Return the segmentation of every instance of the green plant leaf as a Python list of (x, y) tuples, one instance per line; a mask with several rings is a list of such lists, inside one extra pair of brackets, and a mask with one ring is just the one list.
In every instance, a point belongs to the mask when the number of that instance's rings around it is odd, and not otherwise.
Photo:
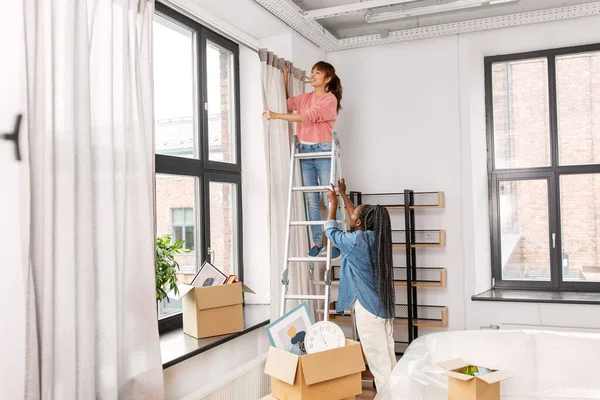
[(167, 292), (172, 290), (176, 296), (179, 294), (177, 283), (177, 273), (179, 269), (179, 265), (175, 259), (176, 255), (190, 252), (190, 250), (182, 248), (185, 242), (184, 240), (173, 244), (170, 235), (165, 235), (156, 239), (156, 252), (155, 269), (156, 291), (156, 300), (161, 301), (166, 298), (170, 302)]

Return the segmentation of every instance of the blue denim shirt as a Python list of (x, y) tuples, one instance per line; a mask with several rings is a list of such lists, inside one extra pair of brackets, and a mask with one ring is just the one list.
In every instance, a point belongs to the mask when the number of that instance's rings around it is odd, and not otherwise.
[(379, 300), (375, 278), (370, 266), (368, 240), (370, 245), (372, 259), (375, 263), (376, 252), (375, 241), (375, 235), (373, 231), (366, 231), (344, 232), (339, 229), (336, 221), (330, 220), (324, 224), (325, 234), (334, 245), (340, 249), (342, 256), (340, 283), (336, 311), (340, 313), (352, 306), (357, 297), (363, 307), (369, 312), (382, 318), (390, 318), (394, 316), (386, 316), (379, 304)]

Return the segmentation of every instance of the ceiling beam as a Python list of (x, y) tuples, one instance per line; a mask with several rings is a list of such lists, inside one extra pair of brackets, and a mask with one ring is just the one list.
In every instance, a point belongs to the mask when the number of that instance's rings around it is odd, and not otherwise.
[(312, 20), (328, 18), (343, 15), (354, 13), (374, 8), (389, 6), (413, 2), (418, 0), (370, 0), (357, 3), (353, 3), (345, 5), (324, 8), (307, 11), (304, 14), (305, 18)]
[(504, 28), (563, 20), (600, 15), (600, 1), (596, 0), (588, 3), (525, 12), (463, 21), (388, 32), (387, 38), (382, 38), (380, 34), (376, 34), (340, 39), (338, 46), (339, 50), (345, 50), (370, 46), (445, 36)]
[(414, 40), (481, 31), (562, 20), (600, 15), (600, 0), (590, 1), (580, 4), (538, 10), (456, 22), (388, 32), (385, 38), (378, 34), (351, 37), (344, 39), (338, 39), (316, 21), (306, 19), (302, 10), (291, 0), (254, 0), (309, 40), (326, 51), (337, 51)]
[(366, 22), (370, 23), (386, 21), (419, 16), (459, 10), (470, 8), (474, 8), (492, 5), (511, 3), (517, 2), (520, 0), (456, 0), (450, 2), (402, 10), (390, 12), (376, 13), (365, 16)]

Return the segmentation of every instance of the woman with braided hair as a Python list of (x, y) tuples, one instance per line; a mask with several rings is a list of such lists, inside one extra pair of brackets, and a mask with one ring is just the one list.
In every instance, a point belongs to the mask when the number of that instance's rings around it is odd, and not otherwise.
[(392, 239), (391, 223), (387, 209), (379, 205), (360, 205), (355, 207), (347, 195), (345, 182), (342, 178), (338, 183), (338, 192), (343, 200), (350, 219), (350, 227), (354, 230), (348, 233), (341, 231), (335, 221), (338, 198), (332, 184), (329, 190), (328, 199), (331, 205), (327, 221), (324, 226), (326, 236), (341, 250), (342, 257), (340, 283), (336, 311), (342, 312), (350, 307), (354, 308), (357, 330), (369, 367), (375, 378), (376, 387), (383, 390), (396, 363), (393, 334), (393, 319), (395, 315), (395, 296), (393, 278)]

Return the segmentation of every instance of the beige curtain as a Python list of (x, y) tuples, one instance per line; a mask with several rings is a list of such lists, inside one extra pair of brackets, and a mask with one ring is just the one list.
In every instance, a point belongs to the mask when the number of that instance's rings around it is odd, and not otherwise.
[[(287, 226), (287, 208), (288, 200), (291, 151), (295, 129), (295, 125), (279, 120), (264, 121), (264, 132), (265, 153), (267, 157), (267, 165), (269, 200), (269, 255), (271, 271), (271, 315), (272, 319), (280, 316), (282, 289), (281, 277), (285, 264), (285, 234)], [(267, 50), (260, 50), (263, 96), (263, 108), (282, 113), (288, 112), (284, 84), (283, 69), (285, 61)], [(289, 266), (289, 294), (313, 294), (314, 292), (309, 280), (309, 263), (294, 263)], [(305, 256), (309, 253), (307, 229), (294, 227), (291, 232), (290, 245), (290, 256)], [(289, 95), (298, 95), (304, 93), (304, 72), (296, 68), (288, 61), (287, 65), (292, 73), (289, 82)], [(295, 194), (292, 220), (302, 220), (306, 219), (302, 194)], [(299, 164), (296, 169), (295, 185), (301, 185)], [(287, 301), (287, 311), (299, 303), (294, 301)], [(314, 301), (308, 301), (309, 307), (315, 313)]]

